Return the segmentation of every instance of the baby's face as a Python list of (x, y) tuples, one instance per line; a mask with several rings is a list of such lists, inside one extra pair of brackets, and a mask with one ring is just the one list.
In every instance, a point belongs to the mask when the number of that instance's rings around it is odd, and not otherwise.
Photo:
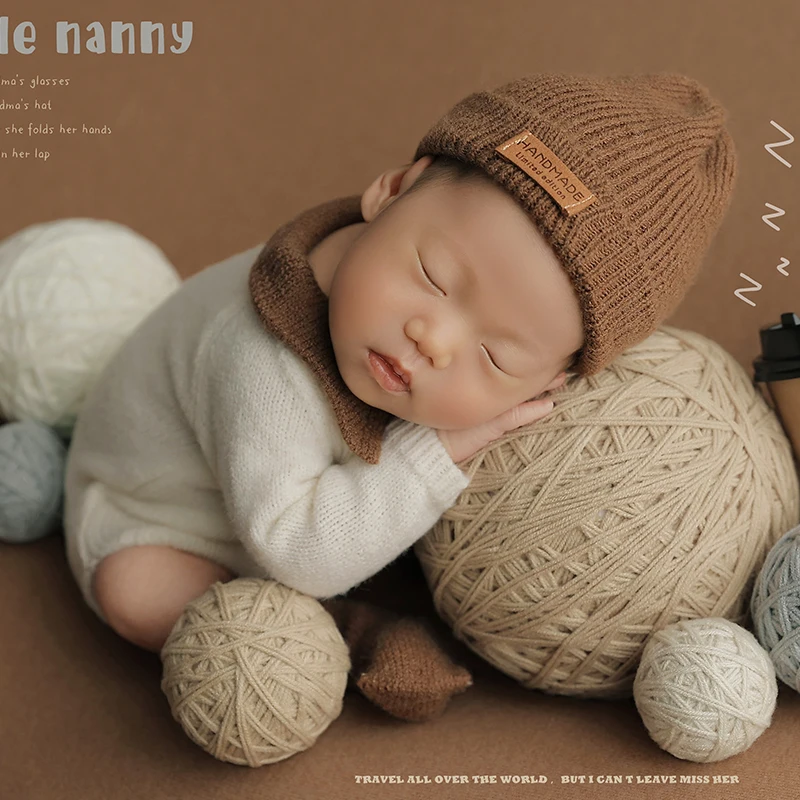
[[(349, 389), (364, 402), (406, 420), (446, 431), (476, 426), (545, 391), (560, 374), (566, 358), (583, 344), (582, 317), (574, 290), (550, 246), (510, 195), (498, 186), (470, 186), (433, 183), (405, 198), (386, 189), (383, 197), (364, 194), (362, 233), (352, 240), (336, 266), (329, 288), (329, 326), (338, 368)], [(387, 360), (406, 376), (404, 381), (396, 377)]]

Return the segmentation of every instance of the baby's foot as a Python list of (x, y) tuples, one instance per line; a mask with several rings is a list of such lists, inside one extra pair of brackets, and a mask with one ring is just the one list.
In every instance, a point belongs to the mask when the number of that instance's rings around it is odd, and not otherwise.
[(392, 612), (368, 603), (340, 598), (324, 601), (323, 605), (333, 616), (350, 649), (352, 666), (351, 680), (367, 698), (394, 717), (410, 721), (424, 721), (441, 715), (453, 695), (463, 692), (472, 684), (472, 676), (465, 667), (455, 664), (434, 637), (424, 619), (417, 617), (400, 617)]

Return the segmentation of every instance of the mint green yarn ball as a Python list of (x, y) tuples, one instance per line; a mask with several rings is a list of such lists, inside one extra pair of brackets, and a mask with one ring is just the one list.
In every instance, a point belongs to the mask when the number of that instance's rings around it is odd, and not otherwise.
[(783, 535), (770, 550), (755, 583), (751, 600), (751, 609), (754, 631), (760, 643), (769, 654), (779, 678), (794, 690), (800, 691), (800, 524)]
[(19, 543), (35, 541), (53, 532), (60, 521), (63, 504), (63, 486), (67, 447), (51, 428), (39, 422), (25, 420), (0, 426), (0, 541)]

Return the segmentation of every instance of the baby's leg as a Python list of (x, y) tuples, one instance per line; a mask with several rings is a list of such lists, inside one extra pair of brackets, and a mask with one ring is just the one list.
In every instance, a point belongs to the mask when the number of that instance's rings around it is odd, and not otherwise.
[(202, 595), (215, 581), (228, 582), (236, 576), (229, 570), (213, 561), (170, 546), (143, 545), (124, 548), (102, 559), (93, 576), (93, 593), (111, 628), (137, 646), (158, 653), (188, 602)]

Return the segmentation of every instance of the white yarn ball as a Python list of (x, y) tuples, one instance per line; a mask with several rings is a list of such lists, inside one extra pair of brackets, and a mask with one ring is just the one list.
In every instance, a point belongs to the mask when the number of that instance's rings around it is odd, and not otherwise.
[(105, 220), (77, 218), (34, 224), (0, 242), (0, 413), (9, 420), (32, 419), (49, 425), (69, 436), (81, 403), (102, 370), (140, 321), (180, 285), (181, 279), (162, 251), (154, 244), (125, 225)]
[(768, 655), (750, 631), (728, 620), (716, 617), (687, 620), (672, 624), (654, 633), (645, 646), (633, 686), (634, 701), (651, 738), (663, 749), (679, 758), (696, 762), (718, 761), (745, 751), (771, 723), (778, 693), (775, 669)]

